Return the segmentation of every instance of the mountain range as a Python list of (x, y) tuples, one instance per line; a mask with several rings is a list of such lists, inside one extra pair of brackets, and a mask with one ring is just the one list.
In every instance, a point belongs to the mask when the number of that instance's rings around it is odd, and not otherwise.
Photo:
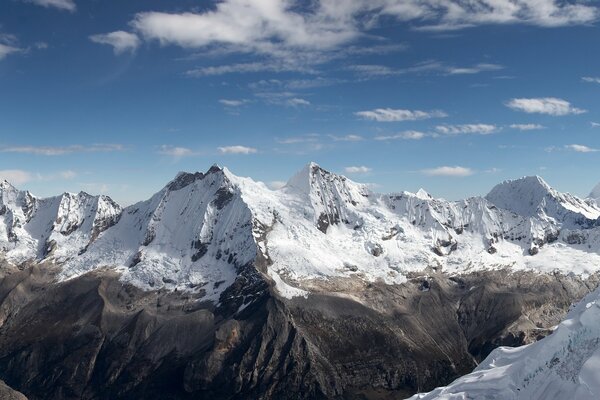
[[(537, 175), (499, 183), (486, 195), (453, 202), (434, 198), (425, 191), (381, 194), (310, 162), (278, 191), (215, 165), (206, 172), (180, 173), (150, 199), (123, 208), (106, 196), (67, 193), (42, 199), (2, 181), (0, 188), (0, 379), (30, 398), (228, 398), (402, 398), (446, 384), (478, 366), (474, 374), (484, 374), (491, 386), (500, 366), (527, 369), (530, 364), (515, 361), (556, 338), (575, 317), (574, 313), (548, 338), (519, 351), (493, 350), (499, 346), (529, 344), (551, 333), (572, 306), (597, 286), (600, 269), (600, 193), (596, 188), (587, 199), (556, 191)], [(589, 339), (589, 351), (580, 357), (582, 366), (598, 344)]]

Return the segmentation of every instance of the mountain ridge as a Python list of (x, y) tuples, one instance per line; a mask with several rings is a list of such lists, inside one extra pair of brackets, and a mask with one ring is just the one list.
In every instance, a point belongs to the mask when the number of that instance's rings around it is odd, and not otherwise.
[[(5, 216), (0, 231), (0, 243), (4, 243), (5, 259), (16, 264), (26, 260), (22, 257), (35, 246), (38, 261), (51, 259), (62, 266), (61, 279), (67, 279), (103, 266), (116, 267), (127, 281), (146, 288), (161, 287), (187, 289), (213, 284), (214, 290), (207, 289), (206, 298), (216, 302), (221, 292), (235, 281), (236, 268), (254, 262), (259, 252), (274, 263), (266, 272), (278, 285), (281, 292), (290, 295), (306, 295), (305, 286), (315, 279), (352, 276), (367, 281), (404, 282), (408, 273), (438, 264), (450, 272), (460, 270), (464, 264), (473, 263), (475, 269), (506, 268), (550, 271), (547, 258), (561, 256), (588, 259), (571, 272), (585, 275), (597, 270), (595, 262), (600, 260), (600, 229), (596, 229), (600, 208), (577, 197), (554, 190), (540, 177), (527, 177), (503, 182), (494, 187), (487, 196), (454, 201), (433, 198), (423, 190), (416, 193), (380, 194), (343, 176), (330, 172), (311, 162), (290, 179), (282, 189), (270, 190), (262, 183), (236, 176), (227, 169), (214, 165), (205, 173), (181, 172), (150, 199), (122, 208), (106, 196), (64, 194), (46, 199), (39, 199), (6, 183), (1, 188), (2, 206), (16, 215), (16, 220)], [(225, 237), (237, 244), (227, 247)]]
[[(149, 199), (121, 209), (107, 203), (99, 211), (93, 196), (60, 196), (42, 201), (13, 189), (0, 198), (7, 210), (0, 220), (0, 245), (10, 248), (0, 256), (0, 379), (32, 399), (199, 398), (232, 399), (361, 399), (402, 398), (446, 384), (469, 372), (497, 346), (528, 344), (548, 334), (571, 305), (599, 284), (599, 226), (584, 216), (591, 211), (583, 204), (579, 219), (569, 196), (543, 196), (533, 215), (525, 216), (500, 208), (481, 196), (453, 202), (418, 193), (377, 194), (365, 186), (310, 164), (286, 187), (276, 190), (215, 165), (205, 172), (180, 173)], [(108, 221), (114, 222), (93, 236), (93, 221)], [(58, 238), (51, 253), (34, 252), (49, 243), (48, 238)], [(19, 235), (10, 243), (7, 226)], [(547, 210), (568, 210), (552, 214)]]

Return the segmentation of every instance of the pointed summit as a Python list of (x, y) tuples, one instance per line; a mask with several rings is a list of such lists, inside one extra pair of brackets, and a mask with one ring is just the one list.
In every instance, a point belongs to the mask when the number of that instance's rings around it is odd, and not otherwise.
[(596, 185), (589, 195), (588, 197), (591, 199), (595, 200), (596, 202), (600, 203), (600, 183), (597, 185)]
[(577, 223), (581, 218), (588, 219), (597, 219), (600, 215), (600, 209), (593, 207), (577, 197), (567, 193), (561, 193), (554, 189), (538, 176), (529, 176), (518, 179), (505, 181), (494, 187), (485, 198), (496, 206), (526, 217), (540, 216), (553, 218), (560, 221)]

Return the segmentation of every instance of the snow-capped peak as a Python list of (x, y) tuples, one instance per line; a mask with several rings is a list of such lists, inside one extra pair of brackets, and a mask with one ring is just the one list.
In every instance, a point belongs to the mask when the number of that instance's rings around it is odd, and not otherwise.
[(599, 184), (595, 186), (588, 197), (593, 200), (595, 200), (599, 205), (600, 203), (600, 182)]
[(314, 221), (322, 232), (326, 232), (329, 226), (340, 223), (353, 224), (357, 219), (355, 208), (361, 204), (365, 205), (369, 203), (370, 191), (367, 186), (352, 181), (344, 176), (335, 174), (324, 169), (312, 161), (293, 177), (288, 182), (284, 189), (287, 193), (304, 198), (312, 207)]
[(291, 296), (307, 294), (303, 282), (338, 277), (397, 283), (405, 282), (407, 274), (433, 265), (451, 273), (458, 273), (468, 266), (473, 269), (504, 268), (549, 271), (558, 268), (575, 273), (588, 274), (600, 269), (600, 210), (594, 204), (554, 190), (538, 176), (505, 182), (495, 187), (486, 198), (477, 197), (455, 202), (432, 198), (425, 190), (386, 195), (371, 192), (368, 187), (310, 163), (294, 176), (283, 189), (274, 191), (251, 179), (237, 177), (228, 170), (215, 165), (205, 172), (182, 172), (151, 198), (121, 210), (109, 197), (70, 194), (44, 199), (35, 198), (27, 192), (3, 190), (0, 207), (0, 252), (8, 261), (19, 262), (28, 259), (53, 260), (62, 265), (62, 277), (66, 279), (100, 267), (113, 266), (122, 272), (122, 279), (142, 287), (203, 288), (207, 299), (214, 300), (258, 259), (268, 260), (266, 273), (276, 284), (277, 291)]
[(415, 193), (415, 194), (417, 198), (424, 200), (427, 200), (432, 198), (432, 197), (425, 189), (421, 188)]
[(550, 218), (570, 224), (580, 224), (586, 220), (594, 220), (600, 217), (600, 209), (570, 194), (558, 192), (549, 185), (539, 176), (529, 176), (518, 179), (505, 181), (495, 186), (485, 198), (498, 207), (525, 217), (533, 217)]

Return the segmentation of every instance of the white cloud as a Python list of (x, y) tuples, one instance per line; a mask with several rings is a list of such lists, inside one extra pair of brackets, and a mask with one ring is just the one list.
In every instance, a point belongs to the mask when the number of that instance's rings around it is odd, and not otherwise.
[(50, 146), (22, 146), (0, 147), (0, 152), (7, 153), (18, 153), (39, 155), (52, 156), (56, 156), (75, 153), (104, 152), (111, 152), (122, 151), (126, 148), (120, 144), (94, 144), (90, 145)]
[(383, 77), (392, 75), (396, 75), (404, 73), (404, 71), (396, 69), (383, 65), (362, 64), (360, 65), (353, 65), (348, 67), (347, 69), (359, 75), (367, 77)]
[(571, 114), (581, 114), (587, 112), (585, 110), (574, 107), (567, 101), (559, 98), (549, 97), (545, 97), (543, 98), (515, 98), (510, 100), (505, 104), (511, 109), (528, 113), (537, 113), (555, 116), (563, 116)]
[(17, 185), (23, 184), (28, 182), (34, 179), (33, 175), (27, 171), (14, 169), (15, 170), (0, 170), (0, 179), (5, 180), (12, 184)]
[(448, 67), (447, 74), (454, 75), (477, 74), (482, 72), (489, 71), (495, 71), (500, 70), (504, 68), (503, 66), (497, 64), (483, 63), (479, 63), (474, 66), (470, 67)]
[[(380, 25), (379, 21), (394, 19), (419, 29), (440, 30), (460, 29), (479, 25), (502, 24), (523, 24), (550, 27), (592, 23), (598, 19), (598, 9), (591, 3), (553, 0), (479, 0), (469, 1), (443, 0), (349, 0), (340, 2), (335, 0), (316, 0), (307, 8), (298, 0), (222, 0), (205, 12), (184, 12), (180, 13), (144, 12), (137, 14), (130, 25), (147, 40), (157, 41), (164, 45), (170, 44), (188, 48), (208, 48), (217, 46), (239, 52), (250, 52), (267, 55), (280, 59), (305, 61), (326, 51), (337, 50), (343, 51), (342, 47)], [(69, 0), (35, 0), (64, 2)], [(472, 73), (465, 70), (457, 73)]]
[(272, 189), (275, 190), (277, 190), (283, 188), (286, 184), (286, 182), (284, 181), (270, 181), (272, 182), (268, 182), (267, 186)]
[(384, 108), (380, 108), (372, 110), (355, 112), (354, 114), (364, 119), (373, 120), (380, 122), (413, 121), (434, 118), (440, 118), (448, 116), (445, 112), (437, 110), (429, 111), (398, 109)]
[(369, 64), (364, 64), (352, 65), (346, 68), (363, 78), (376, 78), (406, 74), (438, 73), (444, 75), (457, 75), (476, 74), (484, 72), (503, 70), (504, 66), (497, 64), (485, 63), (481, 63), (471, 66), (459, 67), (450, 65), (437, 61), (428, 61), (405, 68), (393, 68), (385, 65)]
[[(128, 24), (143, 40), (190, 49), (198, 49), (201, 54), (223, 55), (235, 53), (258, 55), (261, 62), (218, 67), (203, 67), (189, 71), (189, 75), (200, 76), (236, 72), (250, 72), (284, 70), (306, 70), (315, 65), (338, 58), (399, 51), (407, 46), (399, 44), (377, 44), (373, 39), (369, 45), (351, 45), (360, 38), (373, 38), (372, 31), (383, 25), (385, 21), (395, 20), (411, 28), (431, 30), (453, 30), (482, 25), (501, 24), (524, 24), (548, 27), (591, 24), (598, 19), (598, 8), (593, 4), (575, 0), (476, 0), (470, 1), (444, 0), (313, 0), (309, 5), (300, 0), (222, 0), (210, 4), (204, 11), (194, 9), (177, 13), (159, 12), (140, 12)], [(482, 63), (469, 67), (446, 68), (447, 74), (468, 74), (499, 69), (495, 64)], [(386, 69), (371, 69), (365, 73), (388, 75)], [(35, 0), (40, 1), (73, 1), (69, 0)]]
[(523, 131), (538, 130), (546, 128), (542, 125), (529, 123), (531, 124), (512, 124), (511, 123), (510, 128), (519, 130)]
[(364, 139), (362, 136), (353, 134), (348, 134), (350, 135), (341, 136), (329, 135), (329, 136), (333, 141), (344, 142), (354, 142), (363, 141)]
[(255, 148), (238, 145), (234, 145), (236, 146), (230, 146), (218, 147), (218, 150), (223, 154), (252, 154), (257, 153), (258, 150)]
[(311, 103), (308, 101), (304, 99), (300, 98), (291, 98), (286, 101), (286, 104), (293, 107), (305, 106), (309, 106)]
[(186, 75), (193, 77), (216, 76), (235, 73), (247, 73), (270, 72), (304, 71), (304, 69), (297, 65), (286, 65), (281, 63), (273, 62), (264, 63), (262, 62), (255, 62), (251, 63), (240, 63), (227, 65), (211, 66), (198, 68), (186, 71)]
[(38, 5), (45, 7), (52, 7), (73, 12), (76, 10), (76, 3), (72, 0), (25, 0), (25, 1)]
[(576, 152), (585, 153), (596, 152), (600, 151), (599, 149), (591, 148), (587, 146), (578, 144), (569, 144), (571, 145), (566, 145), (565, 148)]
[(350, 166), (344, 168), (345, 173), (352, 174), (361, 174), (368, 173), (372, 171), (372, 168), (371, 168), (364, 166)]
[(281, 144), (288, 144), (309, 143), (314, 143), (319, 141), (320, 135), (318, 134), (307, 134), (301, 136), (282, 138), (277, 138), (276, 141)]
[(421, 170), (422, 173), (428, 176), (434, 176), (457, 177), (462, 177), (469, 176), (474, 174), (473, 170), (469, 168), (458, 166), (444, 166), (440, 167)]
[(600, 77), (582, 77), (582, 81), (592, 83), (600, 83)]
[(89, 37), (92, 42), (109, 45), (113, 47), (114, 53), (118, 55), (127, 52), (133, 52), (140, 46), (140, 40), (136, 34), (123, 31), (117, 31), (104, 34), (96, 34)]
[(600, 123), (596, 122), (590, 122), (591, 126), (594, 128), (600, 127)]
[(419, 140), (429, 135), (419, 131), (409, 130), (411, 131), (406, 131), (402, 132), (392, 135), (387, 135), (375, 136), (375, 140), (381, 141), (390, 140), (396, 140), (400, 139), (407, 140)]
[(16, 47), (6, 44), (0, 43), (0, 60), (4, 59), (7, 56), (14, 53), (21, 52), (22, 50)]
[(236, 99), (220, 99), (218, 102), (227, 107), (238, 107), (248, 103), (248, 100), (244, 99), (234, 100)]
[(180, 158), (192, 156), (198, 154), (192, 150), (188, 148), (168, 145), (161, 145), (158, 152), (159, 154), (175, 158)]
[(74, 179), (77, 175), (78, 174), (74, 171), (70, 170), (65, 170), (67, 171), (61, 171), (59, 174), (61, 178), (67, 180)]
[(440, 125), (435, 128), (440, 134), (449, 135), (474, 134), (485, 135), (494, 133), (501, 129), (498, 126), (490, 124), (461, 124), (459, 125)]

